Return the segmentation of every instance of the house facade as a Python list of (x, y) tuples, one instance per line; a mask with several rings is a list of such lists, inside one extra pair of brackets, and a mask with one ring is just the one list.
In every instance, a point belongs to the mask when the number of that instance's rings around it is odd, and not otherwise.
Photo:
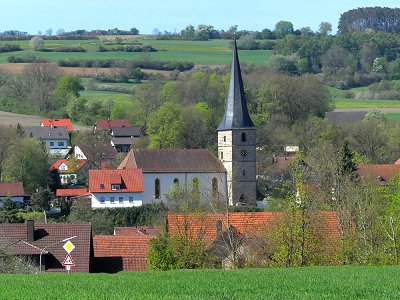
[(91, 196), (91, 204), (92, 208), (109, 208), (126, 207), (141, 206), (143, 203), (143, 175), (141, 169), (129, 170), (89, 170), (89, 192)]
[(56, 155), (65, 156), (69, 149), (68, 144), (69, 146), (69, 135), (66, 127), (61, 127), (35, 126), (33, 127), (25, 127), (23, 131), (26, 136), (38, 139), (45, 145), (51, 155)]
[(93, 249), (91, 229), (91, 225), (87, 223), (75, 224), (70, 223), (42, 224), (36, 223), (32, 220), (28, 220), (26, 224), (0, 224), (0, 237), (6, 250), (13, 254), (28, 257), (37, 266), (39, 271), (60, 272), (66, 272), (65, 268), (61, 265), (68, 253), (63, 249), (66, 239), (70, 239), (76, 248), (70, 253), (76, 266), (72, 266), (70, 272), (89, 272), (93, 255)]
[[(16, 202), (24, 203), (24, 200), (26, 197), (24, 189), (23, 184), (22, 182), (0, 182), (0, 200), (8, 198), (13, 201)], [(0, 201), (0, 206), (2, 205)]]
[(77, 182), (78, 176), (78, 172), (85, 166), (86, 162), (86, 160), (82, 159), (72, 159), (68, 160), (64, 159), (63, 159), (56, 161), (49, 169), (50, 171), (54, 169), (57, 169), (60, 177), (61, 183), (65, 185), (68, 184), (76, 184)]

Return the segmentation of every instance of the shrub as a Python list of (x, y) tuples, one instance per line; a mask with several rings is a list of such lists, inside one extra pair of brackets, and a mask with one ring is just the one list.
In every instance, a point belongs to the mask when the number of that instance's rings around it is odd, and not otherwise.
[(2, 45), (0, 45), (0, 53), (11, 52), (17, 51), (21, 51), (20, 45), (4, 44)]

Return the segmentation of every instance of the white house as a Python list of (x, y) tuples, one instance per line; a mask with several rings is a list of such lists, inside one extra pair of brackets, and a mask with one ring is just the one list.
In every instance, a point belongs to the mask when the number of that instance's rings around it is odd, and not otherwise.
[(115, 170), (108, 170), (105, 169), (101, 170), (89, 170), (89, 192), (91, 195), (91, 200), (92, 208), (111, 208), (124, 207), (141, 206), (143, 203), (143, 175), (140, 169), (123, 170), (119, 169)]
[(70, 183), (75, 184), (77, 183), (77, 179), (78, 173), (86, 163), (86, 160), (82, 159), (61, 159), (57, 161), (49, 168), (49, 172), (50, 171), (54, 169), (57, 169), (60, 176), (61, 182), (62, 184), (66, 184)]
[[(9, 198), (13, 201), (23, 203), (26, 196), (24, 190), (23, 183), (21, 182), (0, 182), (0, 200), (4, 199)], [(0, 202), (0, 206), (2, 205)]]
[(66, 127), (48, 126), (36, 126), (32, 127), (28, 127), (24, 128), (24, 132), (26, 136), (39, 139), (45, 145), (49, 152), (49, 153), (53, 155), (58, 154), (64, 156), (68, 151), (69, 135)]
[(117, 169), (135, 170), (141, 169), (143, 173), (144, 188), (143, 197), (143, 203), (166, 202), (168, 193), (173, 186), (176, 185), (189, 191), (198, 191), (202, 199), (206, 201), (216, 197), (225, 197), (227, 190), (226, 171), (220, 160), (216, 157), (207, 149), (160, 149), (156, 150), (142, 149), (136, 149), (130, 151)]

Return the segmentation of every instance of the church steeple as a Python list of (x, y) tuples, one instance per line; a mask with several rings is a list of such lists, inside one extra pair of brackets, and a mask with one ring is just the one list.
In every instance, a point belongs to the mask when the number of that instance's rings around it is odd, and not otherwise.
[(236, 38), (234, 41), (233, 58), (231, 68), (230, 79), (226, 101), (226, 107), (224, 116), (222, 121), (217, 130), (218, 131), (234, 129), (254, 127), (254, 125), (249, 115), (247, 107), (247, 103), (244, 91), (239, 60), (238, 56), (236, 42)]
[(238, 203), (254, 204), (256, 201), (256, 129), (249, 115), (243, 85), (243, 84), (235, 39), (234, 45), (229, 87), (227, 96), (225, 113), (222, 121), (218, 128), (218, 155), (224, 166), (227, 172), (227, 183), (228, 199), (230, 204), (234, 205)]

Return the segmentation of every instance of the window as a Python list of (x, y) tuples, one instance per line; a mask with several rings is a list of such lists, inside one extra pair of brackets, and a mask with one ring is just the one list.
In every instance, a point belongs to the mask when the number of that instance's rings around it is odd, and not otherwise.
[(119, 197), (119, 203), (123, 203), (123, 199), (124, 201), (123, 197)]
[(112, 190), (120, 190), (120, 185), (114, 185), (113, 183), (112, 188)]
[(64, 146), (64, 142), (58, 142), (58, 146)]
[(160, 179), (157, 178), (155, 181), (155, 199), (160, 199)]
[(245, 169), (242, 170), (242, 175), (245, 176)]
[(199, 198), (200, 194), (199, 189), (199, 180), (196, 176), (194, 179), (193, 177), (192, 186), (192, 191), (193, 197), (198, 198)]
[(218, 180), (217, 178), (213, 178), (212, 181), (212, 198), (215, 199), (218, 197)]
[(133, 197), (130, 196), (129, 198), (129, 202), (132, 203), (133, 201)]
[(104, 189), (104, 184), (101, 183), (100, 185), (100, 189)]
[(246, 142), (246, 133), (243, 132), (241, 136), (241, 140), (242, 142)]
[(220, 154), (220, 159), (223, 160), (223, 151), (221, 151)]
[(173, 182), (175, 184), (173, 185), (179, 186), (179, 179), (177, 178), (175, 178)]
[(104, 204), (105, 202), (105, 198), (106, 197), (102, 196), (100, 198), (100, 203)]
[(113, 203), (115, 202), (115, 197), (110, 197), (110, 202)]
[(223, 139), (224, 142), (226, 142), (226, 136), (224, 136)]
[(49, 142), (50, 146), (54, 146), (54, 142), (50, 142), (50, 144)]

